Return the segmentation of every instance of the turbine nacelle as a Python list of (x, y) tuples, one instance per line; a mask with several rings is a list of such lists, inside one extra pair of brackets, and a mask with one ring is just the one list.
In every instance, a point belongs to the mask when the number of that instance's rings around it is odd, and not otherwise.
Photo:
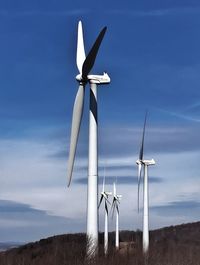
[(120, 204), (120, 200), (122, 199), (122, 195), (116, 195), (115, 197), (114, 195), (113, 202), (116, 203)]
[(80, 82), (82, 81), (83, 83), (89, 81), (90, 83), (101, 84), (109, 84), (111, 80), (108, 74), (104, 72), (103, 75), (89, 75), (88, 74), (87, 79), (85, 82), (82, 78), (82, 74), (78, 74), (76, 77), (76, 79), (79, 83)]
[(110, 205), (110, 203), (108, 199), (111, 194), (112, 196), (112, 192), (106, 191), (105, 190), (105, 176), (104, 174), (103, 185), (101, 195), (98, 207), (99, 208), (104, 198), (105, 204), (106, 209), (104, 210), (108, 211), (107, 206), (107, 201)]
[(136, 162), (137, 165), (147, 165), (147, 166), (151, 165), (155, 165), (155, 160), (154, 159), (148, 160), (142, 160), (138, 159)]
[(112, 192), (105, 192), (107, 196), (111, 196), (112, 194)]
[(108, 192), (102, 191), (101, 194), (105, 199), (109, 199), (107, 198), (112, 195), (112, 192)]
[(111, 209), (112, 213), (112, 217), (113, 217), (115, 209), (116, 209), (116, 210), (119, 214), (119, 208), (120, 200), (122, 199), (122, 195), (118, 195), (116, 191), (116, 184), (114, 181), (113, 186), (113, 199)]

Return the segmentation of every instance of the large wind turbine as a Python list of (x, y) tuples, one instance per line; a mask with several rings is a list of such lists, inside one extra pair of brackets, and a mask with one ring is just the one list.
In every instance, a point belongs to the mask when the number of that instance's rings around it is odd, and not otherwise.
[(110, 204), (109, 200), (108, 199), (109, 195), (113, 195), (111, 194), (113, 193), (105, 191), (105, 169), (104, 172), (104, 176), (102, 190), (100, 199), (98, 209), (100, 206), (104, 199), (105, 215), (105, 219), (104, 236), (104, 253), (107, 254), (108, 250), (108, 203)]
[(149, 247), (149, 197), (148, 178), (148, 166), (153, 165), (155, 165), (155, 163), (154, 159), (149, 160), (145, 160), (143, 159), (144, 149), (144, 141), (146, 124), (147, 116), (147, 112), (146, 112), (143, 130), (142, 141), (139, 155), (139, 159), (135, 162), (138, 166), (138, 213), (139, 211), (139, 193), (140, 185), (142, 174), (142, 168), (143, 170), (143, 217), (143, 252), (145, 255), (148, 251)]
[(111, 208), (113, 212), (112, 215), (114, 215), (115, 210), (116, 212), (116, 227), (115, 242), (115, 246), (118, 251), (119, 247), (119, 207), (120, 201), (122, 197), (122, 195), (117, 195), (116, 190), (116, 184), (114, 181), (113, 186), (113, 199)]
[(70, 143), (68, 166), (68, 170), (67, 174), (68, 178), (68, 187), (71, 181), (74, 162), (78, 138), (82, 117), (83, 109), (85, 86), (89, 82), (91, 87), (90, 90), (90, 100), (89, 123), (89, 150), (88, 173), (88, 186), (87, 209), (87, 238), (88, 242), (87, 253), (89, 256), (97, 253), (98, 247), (98, 165), (97, 134), (97, 84), (106, 84), (110, 82), (109, 76), (105, 73), (102, 75), (89, 75), (90, 72), (93, 66), (101, 43), (103, 39), (104, 35), (106, 31), (106, 27), (104, 27), (98, 36), (90, 51), (86, 57), (85, 52), (84, 46), (82, 25), (81, 20), (78, 25), (77, 55), (76, 60), (79, 73), (76, 78), (79, 83), (79, 88), (75, 99), (72, 118), (71, 136)]

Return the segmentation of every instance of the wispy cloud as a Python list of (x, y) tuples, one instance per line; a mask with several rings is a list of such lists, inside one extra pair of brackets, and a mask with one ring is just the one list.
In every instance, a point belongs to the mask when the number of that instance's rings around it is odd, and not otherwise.
[[(199, 123), (200, 121), (200, 119), (184, 114), (171, 111), (159, 108), (155, 108), (157, 107), (154, 108), (160, 111), (168, 114), (172, 116), (174, 116), (178, 118), (193, 122), (195, 122)], [(191, 108), (193, 108), (199, 106), (199, 105), (194, 106), (196, 105), (192, 106), (194, 107), (191, 106)]]
[(147, 10), (149, 11), (140, 10), (122, 9), (115, 9), (107, 11), (109, 13), (119, 15), (126, 15), (136, 17), (159, 17), (168, 15), (172, 15), (187, 14), (196, 13), (196, 14), (200, 13), (200, 9), (191, 7), (186, 8), (182, 7), (184, 8), (177, 8), (163, 9)]
[(3, 213), (28, 213), (33, 212), (31, 213), (36, 212), (43, 212), (39, 210), (36, 210), (30, 207), (29, 205), (15, 202), (14, 201), (4, 200), (0, 200), (0, 212)]
[(197, 217), (200, 210), (200, 202), (198, 201), (190, 200), (186, 201), (182, 200), (184, 201), (176, 201), (168, 203), (169, 204), (155, 206), (151, 207), (151, 210), (156, 213), (163, 216), (169, 216), (167, 215), (174, 216), (191, 216), (191, 214), (194, 218)]
[[(104, 127), (101, 131), (99, 143), (99, 169), (102, 170), (105, 166), (110, 172), (115, 170), (119, 172), (122, 170), (134, 170), (135, 166), (135, 162), (138, 158), (138, 154), (141, 141), (141, 128), (124, 126), (123, 128), (120, 126)], [(145, 156), (157, 156), (157, 153), (176, 153), (199, 150), (200, 147), (196, 144), (199, 138), (199, 129), (193, 127), (180, 124), (179, 126), (177, 122), (169, 126), (164, 125), (162, 126), (149, 126), (146, 131), (145, 146)], [(78, 172), (85, 171), (87, 168), (88, 143), (87, 140), (83, 142), (79, 141), (77, 152), (75, 168)], [(69, 143), (67, 143), (66, 147), (60, 144), (56, 150), (56, 152), (53, 151), (48, 154), (48, 158), (58, 161), (62, 160), (67, 162), (68, 156), (68, 149)], [(177, 115), (176, 113), (165, 111), (161, 111), (169, 116)], [(175, 116), (180, 120), (186, 120), (183, 117)], [(195, 121), (198, 125), (200, 123)], [(116, 136), (116, 130), (118, 133)], [(123, 173), (127, 176), (127, 173)], [(109, 174), (114, 174), (114, 172)]]
[[(137, 17), (160, 17), (168, 15), (174, 15), (189, 14), (196, 13), (196, 14), (200, 13), (200, 8), (186, 7), (178, 8), (160, 9), (144, 10), (122, 9), (117, 9), (111, 8), (113, 9), (102, 10), (103, 13), (114, 15), (123, 15)], [(14, 17), (21, 16), (53, 16), (74, 16), (81, 15), (94, 12), (94, 8), (90, 7), (92, 8), (81, 8), (64, 10), (40, 10), (36, 9), (28, 10), (20, 10), (22, 11), (17, 10), (1, 9), (0, 11), (0, 15), (3, 16), (16, 16)]]
[[(118, 183), (119, 184), (125, 184), (123, 185), (130, 184), (137, 185), (138, 181), (137, 177), (133, 176), (129, 176), (117, 177), (117, 178), (113, 176), (109, 176), (107, 177), (106, 178), (106, 184), (111, 185), (112, 185), (114, 181)], [(149, 182), (152, 183), (159, 183), (163, 182), (163, 179), (156, 177), (152, 177), (152, 175), (149, 179)], [(88, 182), (87, 178), (80, 178), (75, 180), (75, 183), (82, 184), (86, 185)], [(103, 179), (101, 176), (99, 179), (99, 180), (100, 185), (103, 181)]]
[(21, 11), (15, 10), (8, 10), (4, 9), (3, 11), (1, 8), (0, 12), (0, 15), (3, 16), (17, 17), (26, 16), (59, 16), (73, 16), (82, 15), (91, 12), (91, 11), (92, 10), (84, 8), (86, 9), (80, 9), (62, 10), (25, 10)]
[(190, 105), (186, 108), (186, 111), (189, 110), (199, 109), (200, 105), (200, 102), (196, 102)]

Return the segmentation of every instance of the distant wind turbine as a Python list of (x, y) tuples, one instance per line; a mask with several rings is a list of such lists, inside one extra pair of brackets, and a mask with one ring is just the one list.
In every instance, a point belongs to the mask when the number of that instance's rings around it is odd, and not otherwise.
[(120, 200), (122, 199), (122, 195), (117, 195), (116, 190), (116, 184), (114, 181), (113, 186), (113, 199), (111, 208), (112, 212), (112, 217), (114, 216), (114, 212), (116, 212), (116, 225), (115, 242), (115, 246), (118, 251), (119, 247), (119, 208)]
[(138, 166), (138, 213), (139, 211), (139, 197), (140, 185), (142, 174), (142, 168), (144, 173), (143, 180), (143, 253), (145, 254), (148, 252), (149, 248), (149, 197), (148, 178), (148, 166), (153, 165), (155, 165), (155, 163), (154, 159), (149, 160), (145, 160), (143, 159), (144, 149), (144, 142), (145, 132), (147, 117), (147, 113), (146, 111), (144, 125), (143, 130), (142, 141), (140, 150), (139, 154), (139, 158), (136, 162), (136, 163)]
[(90, 90), (90, 100), (89, 123), (89, 141), (88, 176), (88, 186), (87, 209), (87, 241), (88, 239), (87, 252), (88, 256), (92, 256), (97, 253), (98, 249), (98, 177), (98, 153), (97, 144), (98, 140), (97, 135), (97, 127), (98, 123), (97, 118), (97, 84), (108, 84), (110, 80), (109, 76), (105, 73), (102, 75), (89, 75), (90, 72), (94, 64), (98, 51), (106, 31), (106, 27), (104, 27), (98, 36), (86, 58), (85, 54), (82, 25), (81, 21), (79, 21), (78, 28), (77, 55), (76, 60), (79, 73), (76, 78), (79, 83), (79, 88), (75, 99), (72, 118), (71, 136), (70, 141), (69, 155), (67, 176), (68, 178), (68, 187), (71, 181), (74, 162), (77, 144), (83, 111), (85, 88), (86, 84), (89, 82), (91, 87)]
[(113, 195), (111, 194), (113, 193), (105, 191), (105, 168), (104, 170), (104, 174), (102, 190), (100, 199), (98, 207), (99, 208), (104, 199), (105, 215), (105, 219), (104, 236), (104, 253), (107, 254), (108, 250), (108, 204), (110, 204), (109, 200), (108, 199), (109, 195)]

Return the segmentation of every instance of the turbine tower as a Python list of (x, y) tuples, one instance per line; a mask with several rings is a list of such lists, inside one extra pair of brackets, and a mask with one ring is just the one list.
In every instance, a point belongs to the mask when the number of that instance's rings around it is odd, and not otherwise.
[(85, 56), (85, 51), (84, 46), (82, 24), (79, 20), (78, 29), (77, 52), (76, 60), (79, 73), (76, 78), (79, 83), (79, 88), (75, 100), (73, 109), (71, 133), (67, 173), (68, 181), (68, 185), (69, 187), (72, 178), (72, 174), (76, 150), (79, 133), (82, 117), (83, 111), (84, 97), (85, 87), (88, 82), (90, 83), (90, 99), (89, 122), (89, 141), (88, 176), (87, 210), (87, 255), (92, 256), (96, 254), (98, 250), (98, 152), (97, 145), (98, 141), (97, 134), (97, 128), (98, 124), (97, 119), (97, 85), (102, 84), (108, 84), (110, 80), (109, 76), (105, 73), (102, 75), (89, 75), (90, 72), (94, 64), (98, 51), (104, 36), (107, 28), (105, 26), (101, 31), (87, 56)]
[(109, 195), (113, 195), (111, 194), (113, 193), (105, 191), (105, 168), (104, 171), (104, 176), (102, 190), (100, 199), (98, 207), (99, 208), (104, 199), (105, 215), (105, 220), (104, 237), (104, 250), (105, 256), (108, 252), (108, 202), (110, 205), (110, 203), (108, 199)]
[(112, 213), (112, 217), (113, 217), (115, 210), (116, 212), (116, 227), (115, 242), (115, 246), (118, 251), (119, 247), (119, 207), (120, 201), (122, 197), (122, 195), (117, 195), (116, 190), (116, 184), (114, 181), (113, 186), (113, 199), (111, 208), (113, 212)]
[(139, 155), (139, 159), (135, 162), (138, 166), (138, 213), (139, 211), (139, 197), (140, 185), (142, 174), (142, 168), (143, 170), (143, 218), (143, 252), (144, 254), (148, 253), (149, 247), (149, 196), (148, 177), (148, 166), (153, 165), (155, 165), (155, 163), (154, 159), (149, 160), (145, 160), (143, 159), (144, 147), (144, 142), (146, 123), (147, 117), (147, 113), (146, 111), (144, 125), (143, 130), (142, 141)]

